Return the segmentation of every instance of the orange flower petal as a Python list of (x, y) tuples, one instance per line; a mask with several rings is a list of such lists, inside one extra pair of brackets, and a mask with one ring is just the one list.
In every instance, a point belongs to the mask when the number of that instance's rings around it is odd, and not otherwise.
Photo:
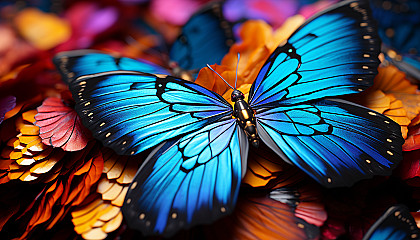
[(385, 67), (378, 67), (378, 74), (375, 78), (373, 88), (375, 89), (379, 89), (385, 92), (394, 92), (412, 94), (416, 93), (417, 86), (413, 84), (406, 78), (405, 73), (401, 71), (394, 66), (390, 65)]
[(286, 163), (275, 153), (264, 144), (262, 144), (256, 149), (252, 149), (249, 153), (248, 163), (247, 168), (247, 172), (242, 182), (249, 185), (253, 187), (257, 187), (276, 188), (286, 186), (296, 182), (302, 180), (302, 175), (296, 172), (296, 168), (294, 168), (290, 165)]
[(104, 232), (109, 233), (116, 230), (121, 225), (123, 218), (123, 216), (121, 212), (119, 212), (117, 216), (112, 219), (102, 226), (101, 228)]
[[(195, 82), (196, 83), (221, 95), (230, 87), (218, 76), (208, 68), (206, 67), (201, 69)], [(234, 86), (235, 78), (235, 73), (226, 73), (229, 69), (227, 66), (213, 65), (210, 66), (223, 77), (230, 85)]]
[(106, 232), (105, 232), (100, 228), (92, 228), (92, 229), (83, 233), (79, 233), (84, 239), (88, 239), (88, 240), (92, 239), (97, 240), (104, 239), (108, 236)]
[(408, 128), (407, 128), (410, 123), (410, 121), (407, 116), (407, 114), (405, 110), (401, 101), (396, 99), (392, 94), (388, 94), (388, 95), (391, 99), (391, 103), (389, 109), (383, 112), (383, 114), (389, 117), (400, 125), (401, 127), (402, 136), (405, 138), (407, 137)]
[(408, 120), (409, 118), (412, 122), (411, 121), (410, 125), (414, 125), (419, 123), (415, 121), (415, 119), (420, 113), (420, 94), (417, 92), (413, 94), (409, 94), (396, 92), (393, 92), (393, 95), (399, 100), (403, 103), (403, 108), (405, 109)]
[(390, 108), (391, 102), (391, 98), (384, 93), (383, 91), (379, 90), (370, 89), (360, 94), (354, 94), (347, 97), (346, 98), (346, 99), (359, 104), (363, 106), (367, 107), (380, 113), (382, 113)]

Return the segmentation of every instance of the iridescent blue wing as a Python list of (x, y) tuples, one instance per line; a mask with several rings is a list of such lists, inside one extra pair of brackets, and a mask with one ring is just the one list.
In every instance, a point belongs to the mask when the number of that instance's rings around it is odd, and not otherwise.
[(261, 139), (285, 160), (299, 167), (313, 178), (325, 186), (332, 187), (352, 185), (356, 181), (376, 175), (389, 175), (391, 171), (398, 163), (402, 157), (401, 153), (404, 140), (401, 135), (400, 126), (385, 116), (369, 109), (343, 100), (320, 100), (304, 104), (280, 106), (272, 108), (257, 110), (257, 130)]
[(363, 238), (363, 240), (381, 240), (385, 239), (390, 240), (395, 240), (420, 239), (420, 232), (413, 217), (405, 206), (397, 205), (389, 208), (371, 227)]
[(123, 208), (123, 212), (128, 224), (133, 228), (140, 230), (146, 235), (157, 235), (170, 236), (182, 228), (188, 228), (194, 225), (210, 223), (232, 212), (237, 199), (241, 179), (245, 172), (248, 149), (248, 140), (243, 130), (237, 125), (236, 120), (228, 116), (222, 120), (209, 124), (197, 131), (172, 141), (162, 144), (153, 151), (139, 170), (127, 194)]
[(229, 50), (230, 46), (234, 43), (232, 30), (229, 22), (226, 21), (222, 15), (222, 12), (220, 3), (213, 3), (192, 16), (187, 23), (183, 26), (181, 35), (178, 38), (173, 45), (170, 52), (170, 60), (177, 62), (180, 67), (185, 70), (198, 70), (206, 66), (206, 64), (219, 64), (224, 56)]
[(169, 139), (198, 129), (206, 125), (232, 113), (232, 106), (219, 95), (200, 86), (184, 80), (168, 76), (161, 77), (151, 74), (128, 71), (114, 71), (89, 75), (85, 75), (68, 83), (76, 103), (76, 110), (81, 117), (84, 125), (90, 129), (94, 137), (102, 141), (104, 145), (111, 148), (119, 154), (136, 154)]
[(112, 55), (92, 50), (75, 50), (77, 51), (62, 52), (56, 55), (53, 59), (54, 63), (60, 71), (63, 78), (66, 82), (70, 82), (82, 76), (104, 72), (123, 70), (130, 71), (136, 71), (157, 74), (163, 74), (168, 75), (169, 73), (166, 69), (145, 60), (135, 60), (130, 58), (113, 56)]
[(263, 66), (259, 74), (250, 89), (249, 102), (253, 109), (276, 105), (280, 102), (284, 104), (293, 104), (325, 97), (341, 95), (360, 92), (372, 85), (373, 79), (377, 72), (379, 61), (377, 57), (380, 51), (380, 42), (372, 22), (368, 3), (356, 1), (344, 1), (310, 19), (297, 30), (292, 35), (284, 45), (278, 47), (271, 55)]

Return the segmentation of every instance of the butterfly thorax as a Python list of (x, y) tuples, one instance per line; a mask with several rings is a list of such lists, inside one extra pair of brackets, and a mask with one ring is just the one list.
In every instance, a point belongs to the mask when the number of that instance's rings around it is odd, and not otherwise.
[(231, 96), (231, 99), (234, 103), (234, 109), (233, 113), (238, 123), (244, 130), (248, 137), (251, 143), (254, 147), (258, 147), (259, 143), (259, 139), (257, 133), (256, 126), (256, 122), (253, 109), (249, 105), (244, 99), (244, 94), (238, 90), (234, 90)]

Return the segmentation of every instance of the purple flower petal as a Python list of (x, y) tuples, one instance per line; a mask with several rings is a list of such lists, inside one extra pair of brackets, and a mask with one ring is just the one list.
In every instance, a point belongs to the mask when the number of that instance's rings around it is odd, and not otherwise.
[(4, 119), (4, 117), (7, 112), (13, 109), (16, 105), (16, 98), (13, 96), (5, 96), (7, 97), (0, 98), (0, 122), (1, 124)]

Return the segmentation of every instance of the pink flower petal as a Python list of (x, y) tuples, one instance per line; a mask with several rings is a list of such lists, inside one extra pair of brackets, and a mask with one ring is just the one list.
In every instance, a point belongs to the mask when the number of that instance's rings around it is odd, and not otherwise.
[(44, 100), (43, 104), (37, 108), (38, 113), (35, 117), (37, 126), (40, 127), (40, 135), (44, 144), (53, 146), (54, 147), (60, 147), (66, 151), (77, 151), (83, 149), (91, 138), (90, 132), (83, 126), (81, 121), (75, 110), (71, 107), (67, 106), (62, 99), (53, 97), (51, 97)]
[(200, 1), (192, 0), (155, 0), (151, 2), (151, 10), (154, 15), (161, 20), (168, 22), (172, 24), (179, 25), (185, 24), (192, 14), (197, 11), (200, 7), (209, 0), (198, 0)]

